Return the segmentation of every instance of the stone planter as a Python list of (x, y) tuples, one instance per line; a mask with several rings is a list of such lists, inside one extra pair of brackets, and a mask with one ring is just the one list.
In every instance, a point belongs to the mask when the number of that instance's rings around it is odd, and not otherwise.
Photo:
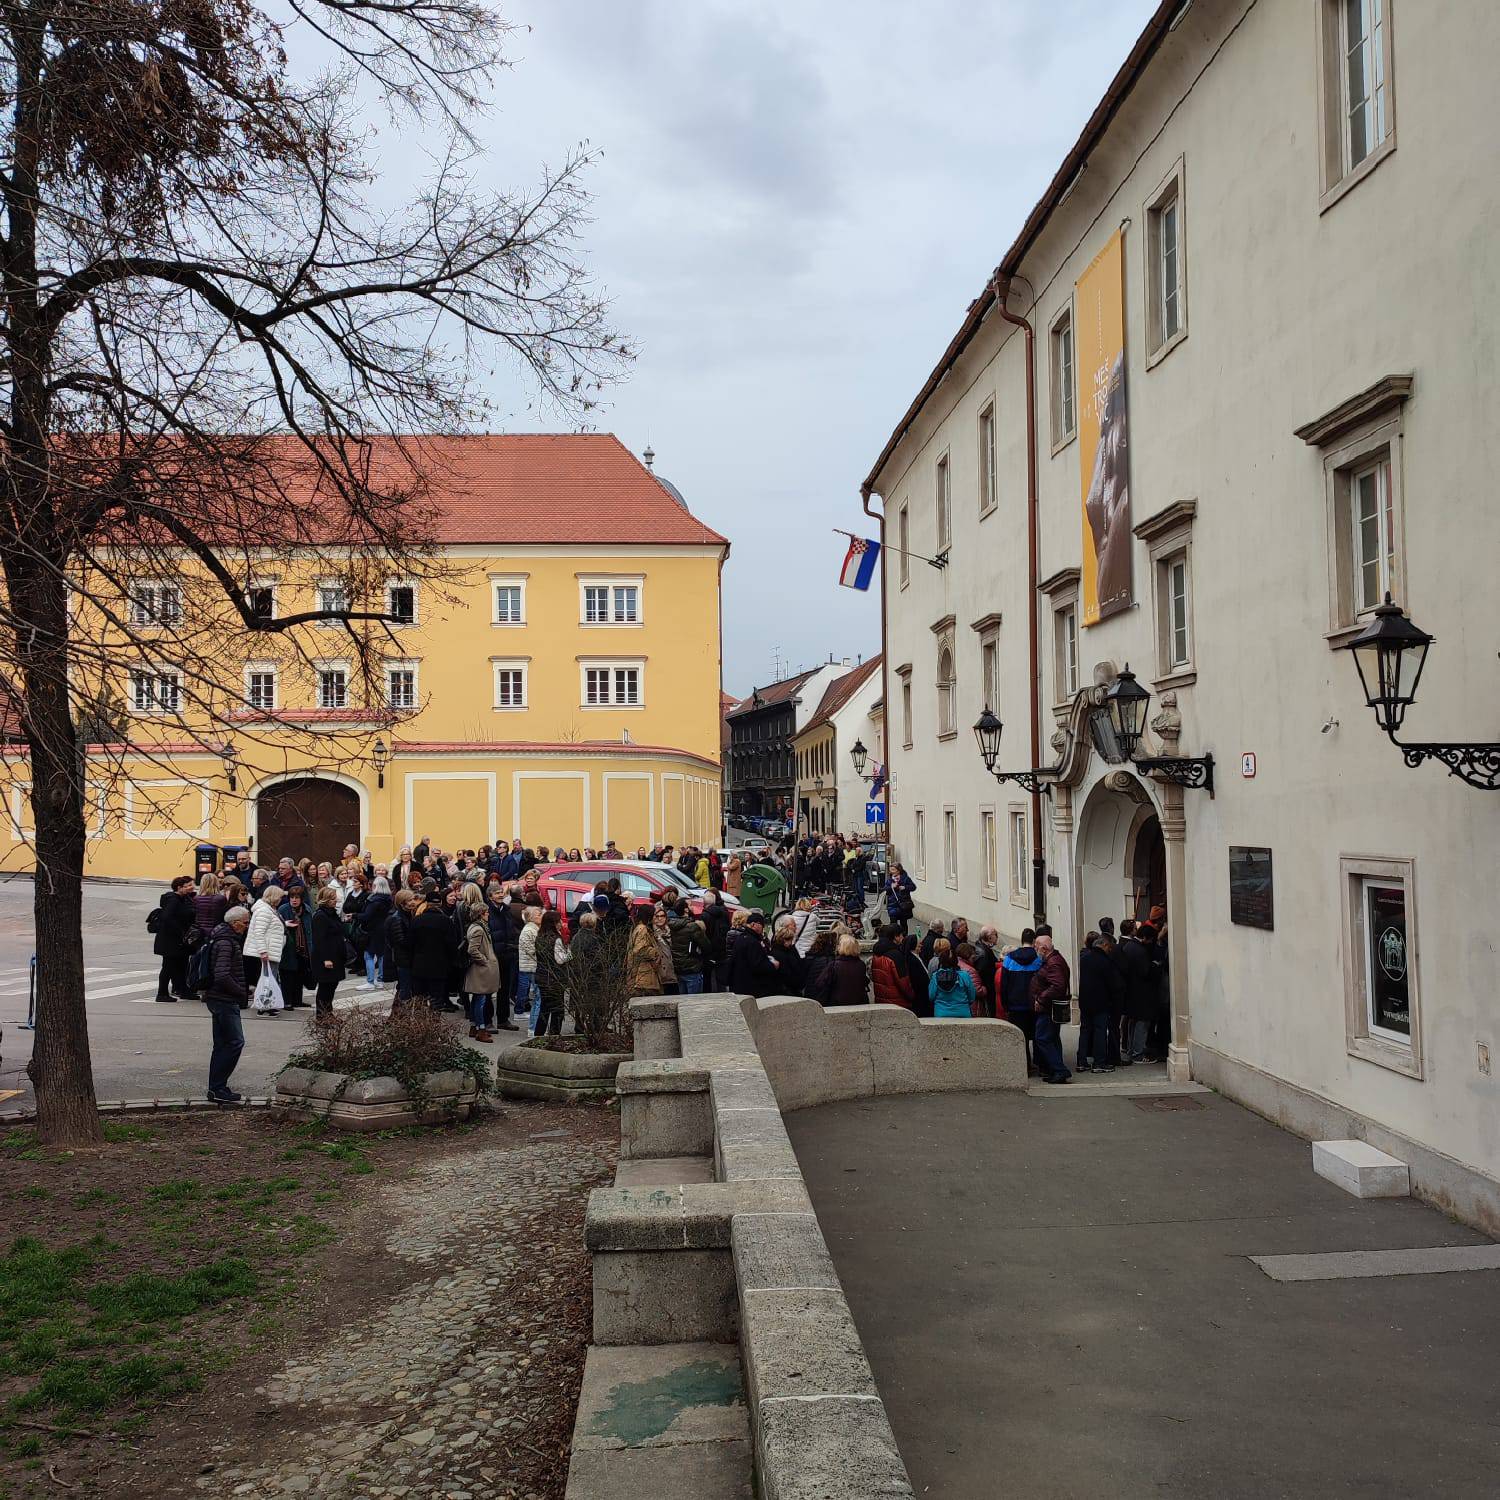
[(499, 1090), (506, 1097), (556, 1101), (585, 1098), (608, 1098), (616, 1093), (616, 1072), (621, 1064), (632, 1060), (631, 1053), (573, 1053), (552, 1051), (527, 1042), (501, 1052), (496, 1059), (496, 1073)]
[(394, 1077), (352, 1080), (347, 1075), (290, 1067), (279, 1075), (271, 1109), (280, 1114), (309, 1114), (343, 1130), (363, 1131), (467, 1119), (478, 1094), (478, 1085), (469, 1073), (459, 1070), (426, 1075), (425, 1086), (431, 1102), (420, 1114), (411, 1096)]

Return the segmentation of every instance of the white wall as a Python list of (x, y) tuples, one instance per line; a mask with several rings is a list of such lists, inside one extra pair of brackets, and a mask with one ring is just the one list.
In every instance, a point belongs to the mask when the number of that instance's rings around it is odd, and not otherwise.
[[(1132, 512), (1137, 522), (1182, 499), (1198, 501), (1193, 535), (1197, 682), (1180, 690), (1183, 754), (1212, 749), (1220, 761), (1218, 798), (1186, 792), (1189, 984), (1194, 1039), (1365, 1115), (1491, 1175), (1500, 1175), (1500, 1090), (1477, 1066), (1479, 1042), (1498, 1055), (1494, 891), (1500, 883), (1500, 796), (1467, 789), (1434, 766), (1407, 770), (1359, 698), (1352, 662), (1327, 644), (1328, 558), (1322, 456), (1292, 431), (1388, 373), (1414, 373), (1416, 389), (1404, 412), (1407, 602), (1414, 617), (1437, 637), (1407, 733), (1413, 738), (1500, 739), (1500, 640), (1492, 575), (1500, 550), (1500, 511), (1491, 494), (1500, 454), (1491, 403), (1500, 378), (1497, 277), (1500, 193), (1489, 129), (1492, 59), (1500, 53), (1500, 6), (1393, 4), (1398, 149), (1326, 212), (1319, 212), (1318, 115), (1312, 0), (1259, 0), (1231, 35), (1246, 5), (1199, 0), (1126, 105), (1022, 268), (1037, 297), (1041, 577), (1080, 561), (1078, 443), (1048, 456), (1046, 328), (1082, 270), (1125, 218)], [(906, 590), (887, 552), (889, 720), (898, 854), (909, 859), (913, 808), (927, 812), (927, 905), (1019, 930), (1031, 905), (981, 894), (978, 809), (1027, 800), (985, 777), (968, 726), (979, 713), (977, 618), (1001, 612), (1002, 764), (1028, 765), (1023, 342), (993, 315), (881, 476), (891, 527), (903, 499), (911, 504), (913, 550), (932, 550), (932, 467), (944, 446), (953, 454), (954, 563), (941, 574), (915, 561)], [(1426, 1079), (1415, 1080), (1347, 1054), (1341, 950), (1340, 854), (1414, 858)], [(1143, 204), (1180, 155), (1184, 158), (1189, 337), (1153, 369), (1144, 360)], [(1081, 678), (1099, 661), (1143, 667), (1155, 659), (1145, 547), (1135, 545), (1135, 608), (1082, 633)], [(1227, 848), (1237, 843), (1274, 849), (1276, 929), (1268, 934), (1228, 923)], [(935, 620), (956, 616), (960, 734), (936, 740)], [(977, 515), (977, 413), (992, 392), (1000, 408), (1001, 508), (982, 522)], [(941, 815), (955, 804), (963, 834), (957, 890), (941, 882)], [(913, 662), (916, 744), (902, 751), (898, 666)], [(1043, 610), (1043, 674), (1051, 684), (1051, 620)], [(1066, 889), (1047, 892), (1049, 907), (1071, 925)], [(1258, 776), (1241, 780), (1238, 757), (1252, 749)], [(1099, 764), (1073, 799), (1081, 807)]]

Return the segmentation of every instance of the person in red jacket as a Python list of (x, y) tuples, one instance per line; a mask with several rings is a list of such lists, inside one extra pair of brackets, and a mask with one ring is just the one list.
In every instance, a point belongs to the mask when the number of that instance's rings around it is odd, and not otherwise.
[(1051, 933), (1038, 931), (1035, 948), (1041, 960), (1040, 968), (1031, 980), (1030, 995), (1035, 1016), (1034, 1051), (1044, 1081), (1051, 1084), (1065, 1084), (1071, 1081), (1071, 1072), (1067, 1069), (1061, 1050), (1059, 1029), (1053, 1018), (1053, 1004), (1066, 1004), (1070, 998), (1070, 971), (1062, 954), (1054, 946)]
[(875, 1003), (900, 1005), (908, 1009), (913, 1009), (912, 989), (904, 958), (897, 947), (895, 926), (885, 925), (880, 928), (872, 955), (871, 976)]

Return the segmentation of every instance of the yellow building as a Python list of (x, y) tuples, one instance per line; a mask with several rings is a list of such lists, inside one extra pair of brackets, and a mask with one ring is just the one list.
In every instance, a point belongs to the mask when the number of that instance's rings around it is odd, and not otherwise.
[[(88, 874), (159, 878), (191, 869), (195, 843), (248, 844), (258, 865), (283, 856), (335, 859), (350, 842), (384, 860), (423, 837), (448, 850), (507, 840), (570, 847), (715, 842), (720, 830), (720, 578), (729, 543), (691, 515), (681, 497), (609, 435), (481, 435), (437, 440), (444, 473), (433, 552), (442, 580), (363, 577), (397, 623), (381, 628), (379, 677), (366, 685), (349, 657), (350, 628), (341, 623), (307, 626), (294, 642), (267, 636), (269, 656), (243, 662), (243, 703), (195, 716), (191, 649), (178, 668), (124, 671), (113, 692), (129, 717), (129, 744), (90, 748)], [(354, 569), (347, 559), (320, 553), (245, 567), (253, 607), (291, 613), (341, 607)], [(28, 869), (30, 814), (24, 758), (7, 759), (0, 869)], [(180, 638), (192, 615), (192, 581), (156, 578), (133, 585), (127, 607)]]

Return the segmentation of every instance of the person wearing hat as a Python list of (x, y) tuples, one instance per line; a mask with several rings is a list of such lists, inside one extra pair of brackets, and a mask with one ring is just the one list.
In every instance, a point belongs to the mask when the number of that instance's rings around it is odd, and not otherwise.
[(731, 930), (728, 941), (725, 986), (728, 993), (764, 997), (779, 992), (777, 965), (767, 950), (765, 940), (765, 917), (760, 911), (751, 910), (742, 927)]
[(213, 929), (208, 938), (211, 954), (210, 982), (203, 996), (212, 1021), (212, 1048), (209, 1066), (207, 1097), (217, 1104), (237, 1104), (243, 1097), (229, 1087), (229, 1080), (243, 1051), (244, 1039), (240, 1010), (247, 1003), (248, 991), (244, 969), (242, 945), (250, 922), (250, 911), (241, 904), (226, 910), (223, 921)]

